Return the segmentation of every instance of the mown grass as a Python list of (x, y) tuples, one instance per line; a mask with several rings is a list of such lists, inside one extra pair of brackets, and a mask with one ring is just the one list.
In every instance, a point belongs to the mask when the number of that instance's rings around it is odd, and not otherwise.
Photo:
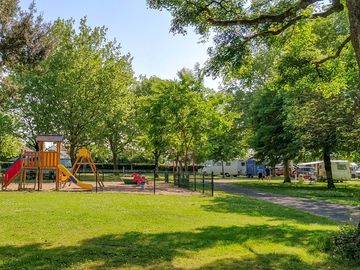
[(0, 194), (0, 269), (258, 269), (360, 269), (332, 262), (321, 248), (328, 234), (338, 229), (337, 225), (330, 221), (291, 209), (239, 196), (228, 196), (222, 195), (212, 198), (197, 196), (159, 196), (111, 193), (87, 193), (45, 192), (35, 193), (5, 192)]
[(286, 195), (327, 201), (342, 204), (348, 204), (358, 206), (360, 206), (360, 182), (353, 182), (335, 183), (336, 187), (335, 189), (327, 189), (327, 183), (322, 182), (312, 183), (284, 183), (281, 181), (274, 180), (268, 181), (267, 180), (261, 181), (256, 180), (254, 181), (243, 181), (236, 183), (245, 188), (256, 189), (273, 193)]

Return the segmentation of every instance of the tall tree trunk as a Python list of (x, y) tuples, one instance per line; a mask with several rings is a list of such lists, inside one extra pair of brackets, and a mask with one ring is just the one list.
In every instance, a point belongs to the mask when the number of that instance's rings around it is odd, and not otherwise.
[(113, 170), (115, 174), (118, 170), (118, 155), (116, 147), (112, 138), (110, 136), (109, 140), (110, 148), (112, 154)]
[(224, 167), (224, 163), (222, 159), (221, 163), (222, 169), (222, 177), (224, 180), (225, 176)]
[(276, 167), (277, 166), (273, 165), (271, 167), (271, 176), (274, 177), (276, 176)]
[(76, 146), (72, 143), (70, 141), (69, 153), (72, 165), (73, 163), (74, 165), (74, 163), (76, 159)]
[(156, 150), (153, 152), (154, 156), (154, 169), (156, 174), (157, 174), (159, 167), (160, 151)]
[(186, 147), (184, 157), (184, 171), (187, 172), (188, 170), (188, 150)]
[(116, 151), (114, 152), (112, 152), (112, 156), (113, 166), (114, 172), (117, 172), (118, 170), (118, 156)]
[(358, 67), (360, 67), (360, 0), (346, 0), (347, 7), (348, 9), (350, 28), (351, 40), (353, 47), (355, 51)]
[(282, 182), (287, 183), (291, 183), (291, 180), (289, 174), (289, 160), (285, 160), (283, 161), (284, 165), (284, 181)]
[(326, 145), (323, 149), (323, 158), (325, 170), (328, 187), (330, 189), (335, 188), (335, 187), (332, 174), (331, 163), (330, 151), (329, 147), (326, 147)]
[(177, 172), (181, 171), (179, 169), (179, 154), (176, 154), (176, 161), (175, 162), (176, 172)]

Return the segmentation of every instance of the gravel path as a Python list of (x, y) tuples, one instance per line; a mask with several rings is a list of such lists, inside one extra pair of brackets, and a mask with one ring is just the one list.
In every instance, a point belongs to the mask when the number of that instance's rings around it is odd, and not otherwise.
[(289, 196), (270, 193), (262, 191), (244, 188), (233, 184), (223, 183), (216, 183), (214, 187), (218, 190), (222, 190), (229, 193), (243, 195), (277, 204), (297, 209), (306, 212), (320, 216), (326, 217), (334, 221), (344, 223), (350, 223), (357, 224), (360, 219), (360, 210), (357, 206), (344, 205), (322, 201)]

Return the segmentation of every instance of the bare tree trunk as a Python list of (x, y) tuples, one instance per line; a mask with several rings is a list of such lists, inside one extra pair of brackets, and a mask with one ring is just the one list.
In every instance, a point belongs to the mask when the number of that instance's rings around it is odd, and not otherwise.
[(323, 152), (323, 158), (326, 175), (327, 183), (329, 189), (335, 188), (335, 185), (333, 179), (331, 166), (331, 162), (330, 151), (328, 147), (324, 147)]
[(291, 183), (291, 180), (289, 174), (289, 161), (287, 160), (282, 161), (284, 162), (284, 181), (282, 182), (287, 183)]
[(177, 172), (181, 171), (179, 169), (179, 156), (177, 153), (176, 158), (175, 165), (176, 169), (176, 173)]
[(188, 149), (186, 148), (184, 156), (184, 171), (187, 172), (188, 170)]
[(154, 169), (156, 174), (157, 174), (159, 167), (160, 151), (156, 150), (153, 152), (154, 156)]
[(224, 163), (222, 159), (221, 163), (222, 169), (222, 177), (224, 180), (225, 176), (224, 167)]
[(112, 154), (113, 168), (113, 169), (115, 173), (118, 169), (118, 157), (117, 150), (114, 144), (112, 139), (110, 137), (109, 139), (110, 149)]
[(113, 158), (112, 156), (113, 164), (113, 168), (116, 173), (118, 170), (118, 156), (116, 152), (113, 152), (112, 154)]
[(70, 143), (69, 152), (70, 157), (72, 165), (73, 163), (74, 165), (74, 163), (76, 159), (76, 148), (74, 144), (72, 143)]
[(346, 0), (346, 2), (348, 10), (350, 27), (351, 39), (352, 44), (355, 51), (357, 63), (360, 71), (360, 1), (358, 0)]

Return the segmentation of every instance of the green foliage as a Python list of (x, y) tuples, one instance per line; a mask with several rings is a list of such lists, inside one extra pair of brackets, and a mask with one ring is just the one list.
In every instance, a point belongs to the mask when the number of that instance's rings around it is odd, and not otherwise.
[(16, 94), (18, 87), (5, 77), (6, 75), (12, 72), (13, 68), (24, 65), (29, 66), (34, 66), (48, 55), (52, 48), (52, 42), (50, 37), (49, 39), (49, 25), (44, 23), (41, 16), (36, 16), (36, 12), (34, 4), (31, 5), (28, 11), (22, 11), (19, 7), (17, 0), (0, 0), (0, 75), (0, 106), (2, 106), (12, 97)]
[(20, 139), (15, 133), (17, 123), (15, 121), (13, 115), (6, 113), (0, 111), (0, 128), (1, 126), (0, 133), (0, 159), (6, 159), (14, 157), (18, 155), (19, 154), (22, 143)]
[(209, 149), (208, 159), (219, 161), (229, 161), (244, 155), (244, 149), (241, 144), (242, 136), (244, 128), (241, 124), (242, 112), (239, 112), (238, 107), (233, 106), (236, 98), (232, 92), (222, 91), (224, 92), (219, 92), (210, 96), (209, 101), (210, 105), (213, 109), (208, 117), (210, 118), (209, 123), (208, 139)]
[(329, 240), (326, 249), (332, 253), (333, 255), (341, 260), (349, 260), (352, 264), (357, 265), (360, 263), (360, 228), (353, 226), (343, 226), (340, 231), (333, 234)]
[[(214, 46), (209, 49), (210, 59), (208, 63), (209, 71), (216, 74), (228, 74), (241, 68), (247, 61), (248, 56), (258, 52), (258, 49), (270, 46), (276, 41), (278, 36), (282, 36), (286, 31), (290, 32), (299, 25), (305, 24), (310, 21), (315, 21), (320, 22), (324, 20), (333, 19), (332, 13), (336, 13), (336, 16), (347, 16), (340, 1), (331, 1), (331, 4), (326, 1), (308, 1), (245, 1), (229, 0), (225, 1), (199, 0), (182, 1), (166, 0), (148, 0), (147, 3), (152, 8), (161, 10), (164, 9), (170, 12), (173, 18), (170, 30), (175, 33), (187, 34), (187, 27), (193, 27), (195, 31), (205, 38), (209, 38), (210, 34), (214, 34)], [(324, 42), (327, 52), (331, 52), (336, 50), (338, 46), (334, 46), (334, 38), (323, 32), (320, 35), (325, 37)], [(342, 28), (347, 30), (341, 33), (349, 35), (349, 28)], [(287, 37), (282, 42), (286, 42), (291, 36), (283, 35)]]
[(253, 95), (253, 99), (248, 114), (249, 122), (251, 126), (253, 135), (250, 139), (250, 147), (256, 151), (256, 157), (272, 166), (282, 162), (294, 159), (298, 154), (301, 144), (294, 137), (295, 133), (291, 125), (288, 125), (286, 121), (287, 117), (285, 100), (286, 98), (283, 92), (276, 89), (276, 84), (275, 86), (263, 89), (258, 91)]
[(203, 79), (201, 74), (197, 71), (181, 70), (178, 74), (179, 80), (168, 81), (157, 78), (144, 79), (138, 87), (137, 92), (139, 96), (138, 117), (139, 128), (142, 133), (141, 140), (143, 146), (154, 155), (155, 165), (157, 166), (160, 156), (166, 156), (170, 160), (177, 160), (185, 169), (189, 164), (190, 155), (194, 153), (201, 158), (204, 156), (208, 148), (207, 139), (209, 128), (209, 120), (212, 114), (210, 112), (212, 108), (207, 98), (208, 94), (208, 90), (203, 86)]
[(60, 133), (65, 135), (66, 143), (70, 150), (70, 155), (73, 160), (76, 150), (80, 147), (89, 145), (97, 139), (106, 137), (111, 126), (111, 119), (121, 115), (122, 109), (126, 111), (127, 105), (123, 108), (117, 103), (128, 102), (128, 98), (120, 99), (128, 96), (128, 88), (132, 81), (131, 59), (129, 55), (121, 55), (119, 45), (114, 42), (106, 41), (106, 30), (103, 26), (92, 29), (86, 25), (86, 19), (80, 21), (79, 32), (74, 29), (74, 22), (57, 20), (53, 28), (53, 34), (57, 42), (57, 48), (45, 61), (41, 62), (37, 69), (24, 69), (19, 71), (15, 78), (23, 85), (23, 94), (20, 108), (27, 132), (30, 139), (38, 133)]

